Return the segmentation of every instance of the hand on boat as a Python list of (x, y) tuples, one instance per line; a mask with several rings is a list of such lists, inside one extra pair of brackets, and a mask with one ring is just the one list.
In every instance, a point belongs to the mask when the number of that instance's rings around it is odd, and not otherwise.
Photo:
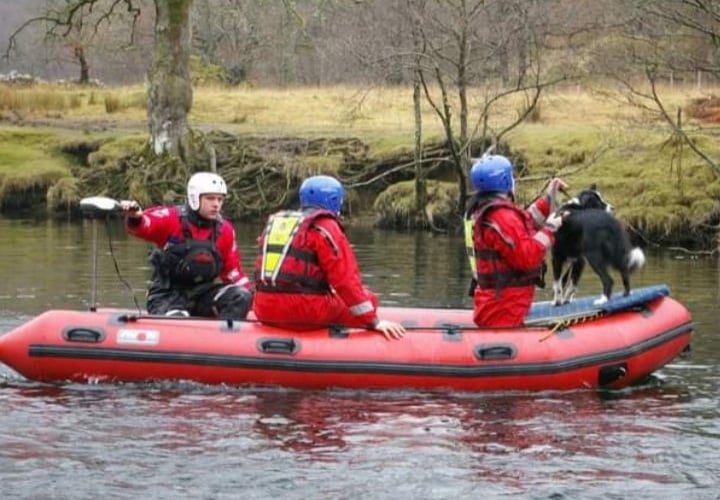
[(377, 324), (374, 326), (374, 330), (382, 332), (387, 340), (398, 339), (402, 338), (405, 333), (405, 329), (402, 325), (398, 323), (385, 320), (379, 320)]
[(142, 214), (142, 209), (138, 202), (133, 200), (120, 200), (119, 203), (121, 210), (127, 214), (131, 218), (139, 218)]

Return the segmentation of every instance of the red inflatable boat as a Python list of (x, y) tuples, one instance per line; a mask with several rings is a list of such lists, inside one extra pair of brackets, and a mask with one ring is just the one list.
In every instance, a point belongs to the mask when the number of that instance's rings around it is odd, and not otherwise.
[(377, 332), (326, 325), (304, 333), (265, 325), (253, 320), (232, 322), (189, 318), (154, 317), (126, 311), (83, 311), (50, 310), (0, 337), (0, 360), (26, 378), (43, 382), (133, 382), (166, 380), (235, 385), (273, 385), (300, 388), (391, 388), (446, 389), (469, 391), (520, 390), (618, 389), (641, 381), (688, 348), (693, 334), (689, 310), (670, 297), (668, 288), (662, 285), (634, 290), (629, 297), (617, 296), (602, 306), (593, 306), (594, 297), (588, 297), (566, 306), (554, 307), (548, 303), (535, 303), (525, 327), (512, 329), (479, 329), (471, 323), (471, 310), (416, 308), (382, 308), (380, 316), (401, 322), (409, 329), (404, 339), (388, 342)]

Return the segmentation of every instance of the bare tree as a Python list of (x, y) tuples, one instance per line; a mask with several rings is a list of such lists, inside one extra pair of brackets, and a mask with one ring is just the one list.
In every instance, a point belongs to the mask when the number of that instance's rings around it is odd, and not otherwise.
[(720, 0), (682, 0), (671, 2), (664, 2), (656, 0), (643, 0), (638, 2), (637, 11), (642, 18), (652, 20), (665, 29), (660, 33), (649, 33), (654, 37), (666, 38), (662, 48), (668, 48), (668, 42), (674, 45), (675, 50), (656, 54), (663, 57), (659, 60), (671, 71), (694, 74), (701, 83), (701, 75), (706, 74), (717, 80), (720, 76)]
[[(187, 118), (192, 102), (192, 89), (189, 74), (190, 34), (190, 13), (193, 0), (154, 0), (155, 10), (155, 38), (152, 62), (147, 73), (149, 85), (148, 102), (148, 121), (152, 150), (158, 155), (167, 153), (184, 158), (187, 152)], [(129, 35), (128, 44), (132, 44), (135, 31), (135, 24), (141, 14), (140, 0), (66, 0), (59, 9), (48, 9), (42, 14), (27, 20), (10, 35), (6, 55), (14, 49), (18, 34), (32, 24), (41, 23), (46, 24), (48, 36), (74, 41), (79, 34), (86, 34), (83, 43), (75, 44), (75, 53), (81, 65), (81, 74), (87, 71), (85, 53), (89, 39), (120, 16), (129, 23)]]
[(677, 0), (672, 2), (660, 0), (636, 0), (632, 2), (621, 2), (625, 18), (614, 28), (615, 42), (595, 51), (594, 60), (599, 62), (597, 71), (621, 83), (631, 104), (659, 117), (670, 128), (674, 144), (687, 147), (707, 164), (715, 177), (720, 179), (720, 164), (710, 154), (702, 150), (697, 141), (692, 139), (695, 134), (703, 131), (702, 125), (690, 124), (682, 118), (683, 108), (672, 109), (666, 104), (658, 84), (664, 82), (673, 85), (680, 81), (702, 85), (702, 79), (720, 81), (720, 0)]
[(269, 25), (280, 13), (279, 8), (252, 0), (195, 0), (192, 17), (193, 31), (193, 48), (198, 51), (203, 62), (219, 65), (226, 69), (229, 84), (235, 84), (259, 75), (254, 75), (256, 65), (279, 55), (274, 55), (268, 50), (277, 34)]
[(421, 31), (421, 21), (424, 14), (425, 0), (417, 1), (413, 4), (412, 0), (407, 0), (406, 8), (411, 14), (411, 32), (414, 56), (412, 60), (413, 70), (413, 77), (412, 81), (413, 93), (414, 127), (415, 131), (414, 142), (415, 202), (415, 211), (419, 216), (423, 225), (427, 222), (427, 215), (425, 211), (427, 200), (427, 184), (426, 180), (427, 174), (422, 165), (423, 153), (422, 141), (423, 137), (422, 118), (422, 60), (427, 46), (423, 42)]
[(104, 10), (94, 9), (95, 2), (89, 1), (78, 1), (74, 3), (55, 1), (47, 5), (39, 15), (27, 19), (10, 34), (5, 54), (7, 59), (17, 48), (19, 34), (32, 26), (41, 26), (44, 31), (44, 36), (47, 43), (51, 45), (60, 45), (66, 47), (79, 69), (78, 84), (88, 84), (90, 77), (90, 66), (88, 54), (92, 49), (101, 45), (103, 38), (107, 38), (108, 30), (103, 29), (120, 23), (129, 25), (128, 34), (132, 36), (135, 23), (140, 14), (140, 10), (129, 6), (120, 6), (120, 2), (113, 2)]
[[(472, 151), (472, 144), (496, 143), (510, 130), (526, 119), (535, 107), (543, 89), (565, 79), (564, 75), (553, 77), (544, 74), (542, 66), (541, 34), (536, 32), (537, 25), (529, 23), (536, 14), (525, 9), (522, 0), (507, 2), (484, 0), (433, 0), (433, 8), (427, 9), (422, 17), (421, 32), (422, 41), (428, 48), (424, 53), (419, 73), (426, 99), (442, 123), (459, 189), (458, 211), (463, 211), (467, 197), (467, 175), (471, 157), (478, 151)], [(510, 123), (494, 124), (492, 120), (497, 103), (514, 94), (525, 95), (525, 107)], [(498, 61), (507, 64), (514, 45), (518, 71), (514, 78), (508, 78), (509, 70), (505, 67), (498, 67)], [(513, 42), (517, 39), (520, 32), (521, 50)], [(508, 11), (508, 3), (513, 5)], [(454, 116), (454, 108), (459, 116)], [(508, 12), (519, 14), (512, 16)]]

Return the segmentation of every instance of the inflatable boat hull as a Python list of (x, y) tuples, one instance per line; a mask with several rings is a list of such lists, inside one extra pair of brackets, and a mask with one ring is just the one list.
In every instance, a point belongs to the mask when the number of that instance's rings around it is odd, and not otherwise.
[(522, 391), (621, 388), (640, 381), (675, 358), (689, 346), (693, 334), (691, 316), (685, 307), (664, 293), (620, 311), (534, 319), (526, 327), (510, 329), (480, 329), (469, 323), (472, 311), (459, 309), (382, 308), (381, 317), (402, 322), (409, 329), (404, 339), (389, 342), (378, 332), (329, 326), (301, 332), (262, 324), (252, 320), (231, 322), (207, 319), (152, 317), (126, 311), (101, 310), (96, 312), (50, 310), (0, 337), (0, 360), (28, 379), (44, 382), (137, 382), (165, 380), (234, 385), (274, 385), (299, 388), (403, 388), (472, 391), (518, 390)]

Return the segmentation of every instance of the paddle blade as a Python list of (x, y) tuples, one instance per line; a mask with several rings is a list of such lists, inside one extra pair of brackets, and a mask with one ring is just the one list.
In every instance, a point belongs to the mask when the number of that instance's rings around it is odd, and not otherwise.
[(101, 217), (113, 213), (120, 212), (120, 206), (119, 202), (111, 198), (100, 196), (92, 196), (94, 197), (83, 198), (80, 202), (80, 209), (84, 216), (91, 218)]

